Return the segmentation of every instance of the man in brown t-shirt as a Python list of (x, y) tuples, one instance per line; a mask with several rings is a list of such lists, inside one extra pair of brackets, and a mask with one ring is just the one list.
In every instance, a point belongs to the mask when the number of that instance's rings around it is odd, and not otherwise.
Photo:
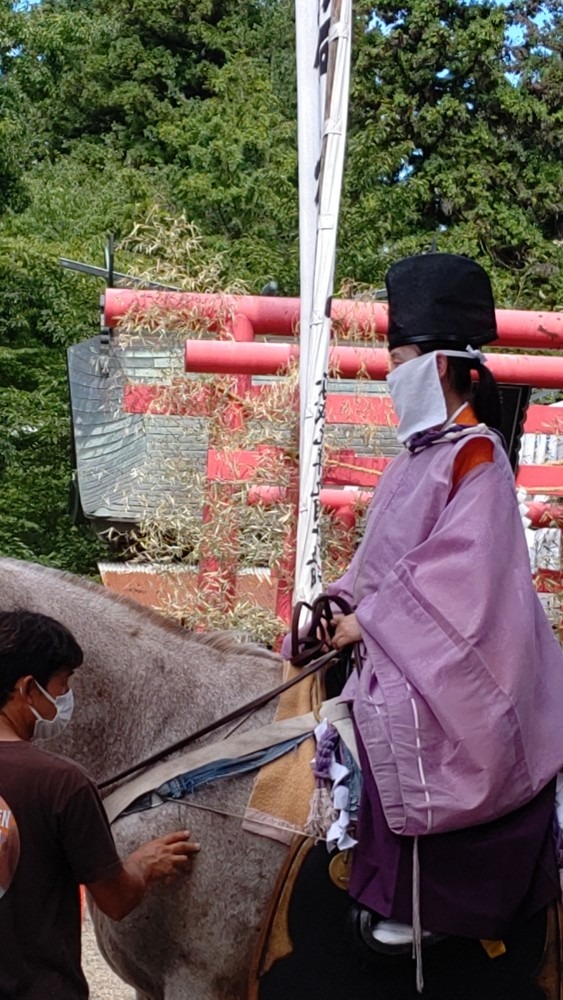
[(26, 611), (0, 612), (0, 1000), (86, 1000), (89, 990), (80, 965), (80, 923), (79, 884), (86, 884), (97, 906), (112, 919), (122, 919), (140, 903), (151, 883), (184, 872), (198, 846), (190, 842), (187, 830), (145, 843), (124, 860), (120, 860), (96, 786), (81, 767), (68, 760), (33, 746), (32, 739), (58, 735), (72, 714), (73, 699), (68, 680), (82, 661), (82, 652), (71, 633), (54, 619)]

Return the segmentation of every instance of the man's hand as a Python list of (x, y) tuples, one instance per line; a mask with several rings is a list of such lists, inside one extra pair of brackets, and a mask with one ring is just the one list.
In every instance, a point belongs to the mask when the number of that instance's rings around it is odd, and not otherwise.
[(335, 649), (339, 649), (358, 641), (362, 638), (356, 615), (352, 613), (348, 615), (335, 614), (331, 621), (331, 625), (335, 628), (332, 644)]
[(189, 841), (190, 831), (178, 831), (145, 843), (129, 856), (126, 863), (132, 863), (139, 866), (147, 884), (164, 880), (168, 882), (191, 868), (192, 856), (199, 851), (200, 845)]
[(118, 874), (106, 879), (87, 884), (87, 888), (96, 906), (105, 914), (113, 920), (121, 920), (140, 904), (151, 884), (157, 882), (169, 882), (190, 869), (193, 855), (199, 851), (200, 845), (190, 841), (190, 831), (179, 831), (147, 842), (139, 847), (124, 860)]

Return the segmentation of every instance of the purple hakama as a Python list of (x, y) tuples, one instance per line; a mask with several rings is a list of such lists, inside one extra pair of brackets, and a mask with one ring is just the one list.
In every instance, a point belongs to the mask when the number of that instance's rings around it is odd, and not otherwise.
[[(553, 832), (554, 782), (550, 782), (531, 802), (501, 819), (461, 830), (419, 838), (421, 922), (424, 930), (475, 938), (502, 939), (517, 926), (559, 896), (560, 891)], [(413, 838), (394, 834), (387, 825), (376, 786), (360, 740), (358, 744), (364, 779), (357, 834), (359, 845), (354, 851), (349, 892), (355, 899), (381, 916), (412, 925), (412, 862)]]

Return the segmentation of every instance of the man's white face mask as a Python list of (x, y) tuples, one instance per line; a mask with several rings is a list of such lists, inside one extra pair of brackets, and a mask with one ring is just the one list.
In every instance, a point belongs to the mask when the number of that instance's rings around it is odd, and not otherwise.
[(38, 688), (51, 703), (55, 705), (56, 711), (54, 718), (50, 720), (44, 718), (30, 705), (31, 710), (36, 718), (32, 740), (45, 740), (57, 738), (64, 730), (70, 721), (73, 713), (74, 705), (74, 698), (73, 691), (69, 689), (66, 693), (53, 698), (36, 680), (35, 682)]
[(387, 375), (386, 381), (398, 420), (397, 435), (401, 442), (405, 443), (418, 432), (442, 426), (447, 418), (447, 410), (437, 365), (437, 356), (447, 352), (441, 351), (421, 355), (401, 364)]

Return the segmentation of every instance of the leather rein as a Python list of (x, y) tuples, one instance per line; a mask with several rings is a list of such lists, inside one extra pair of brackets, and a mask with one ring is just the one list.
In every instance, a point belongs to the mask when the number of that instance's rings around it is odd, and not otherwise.
[(288, 690), (309, 676), (319, 671), (326, 665), (340, 656), (340, 651), (333, 649), (313, 661), (296, 676), (259, 696), (222, 717), (189, 735), (105, 780), (98, 783), (98, 788), (103, 789), (118, 782), (142, 769), (151, 765), (235, 720), (262, 707), (279, 695)]
[[(339, 612), (345, 615), (352, 613), (352, 609), (344, 599), (321, 594), (313, 601), (312, 605), (302, 602), (297, 603), (294, 609), (292, 619), (292, 648), (290, 662), (301, 669), (299, 674), (189, 735), (105, 780), (97, 783), (100, 790), (108, 787), (157, 762), (231, 722), (236, 721), (246, 714), (250, 714), (262, 707), (309, 676), (319, 671), (333, 660), (350, 659), (349, 651), (331, 649), (327, 652), (322, 652), (330, 642), (334, 633), (334, 628), (331, 624), (333, 615), (332, 604), (336, 605)], [(307, 627), (300, 632), (299, 625), (301, 614), (304, 608), (311, 612), (311, 617)]]

